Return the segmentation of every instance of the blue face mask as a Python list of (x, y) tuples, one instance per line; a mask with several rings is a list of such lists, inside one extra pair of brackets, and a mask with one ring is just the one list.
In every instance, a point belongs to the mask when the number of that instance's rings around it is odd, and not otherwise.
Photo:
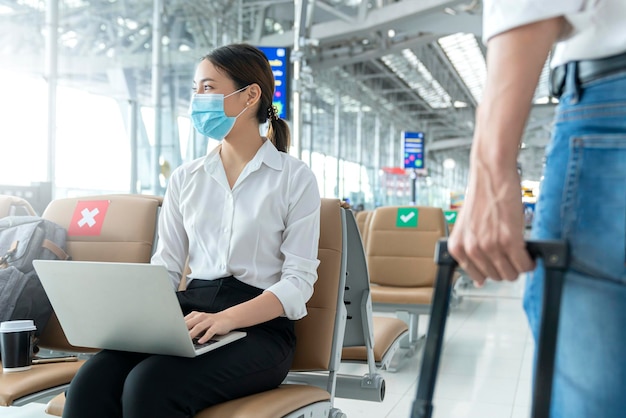
[(224, 99), (247, 88), (247, 86), (228, 95), (218, 94), (194, 94), (191, 101), (189, 113), (195, 128), (202, 135), (218, 140), (222, 140), (231, 130), (234, 125), (236, 120), (247, 108), (246, 106), (237, 116), (231, 117), (227, 116), (224, 111)]

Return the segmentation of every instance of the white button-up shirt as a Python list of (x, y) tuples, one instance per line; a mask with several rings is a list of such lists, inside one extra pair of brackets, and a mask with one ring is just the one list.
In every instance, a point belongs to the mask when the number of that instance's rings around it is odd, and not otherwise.
[(314, 173), (302, 162), (283, 152), (279, 152), (269, 140), (265, 141), (255, 156), (243, 169), (232, 189), (229, 185), (219, 152), (219, 146), (206, 156), (178, 167), (170, 177), (159, 220), (159, 239), (152, 263), (166, 266), (175, 287), (179, 285), (187, 256), (191, 273), (186, 280), (210, 280), (233, 275), (240, 281), (275, 294), (282, 304), (287, 317), (294, 320), (302, 318), (307, 313), (305, 305), (313, 293), (313, 286), (317, 278), (319, 233), (320, 225), (320, 197)]
[(506, 31), (523, 25), (558, 16), (564, 16), (572, 28), (557, 45), (552, 56), (551, 65), (553, 67), (572, 61), (599, 58), (615, 55), (626, 51), (626, 0), (484, 0), (483, 7), (483, 39), (486, 43), (489, 38)]

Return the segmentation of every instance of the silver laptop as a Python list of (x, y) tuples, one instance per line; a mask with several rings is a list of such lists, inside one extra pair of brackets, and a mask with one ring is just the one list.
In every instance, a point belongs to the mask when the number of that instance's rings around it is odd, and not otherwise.
[(165, 267), (143, 263), (86, 262), (79, 261), (35, 260), (33, 264), (69, 342), (76, 346), (188, 357), (195, 357), (244, 337), (246, 332), (236, 331), (220, 336), (214, 336), (210, 342), (202, 345), (194, 344), (188, 332), (181, 309)]

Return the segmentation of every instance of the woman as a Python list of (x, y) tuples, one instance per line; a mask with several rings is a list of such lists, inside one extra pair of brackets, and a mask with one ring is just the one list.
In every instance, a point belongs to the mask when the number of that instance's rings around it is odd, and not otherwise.
[[(187, 290), (177, 293), (191, 337), (203, 344), (212, 337), (236, 329), (246, 330), (247, 337), (195, 358), (188, 358), (109, 351), (98, 353), (82, 367), (70, 386), (63, 416), (67, 418), (101, 417), (158, 418), (190, 417), (208, 406), (276, 387), (283, 381), (291, 365), (295, 346), (294, 321), (306, 315), (305, 303), (311, 296), (317, 278), (320, 198), (314, 175), (302, 162), (288, 155), (289, 130), (272, 105), (274, 78), (267, 58), (256, 48), (242, 43), (218, 48), (202, 59), (196, 70), (190, 116), (199, 134), (224, 141), (209, 155), (178, 167), (170, 178), (159, 222), (159, 239), (152, 263), (167, 266), (174, 288), (179, 286), (187, 257), (191, 272), (187, 277)], [(270, 119), (267, 137), (261, 137), (259, 125)]]

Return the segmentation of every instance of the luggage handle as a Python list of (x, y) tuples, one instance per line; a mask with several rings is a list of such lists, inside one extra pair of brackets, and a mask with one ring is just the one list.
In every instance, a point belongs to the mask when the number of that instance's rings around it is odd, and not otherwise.
[[(569, 249), (566, 241), (558, 240), (526, 240), (526, 248), (533, 259), (542, 258), (546, 271), (546, 276), (542, 306), (543, 315), (539, 335), (537, 363), (532, 405), (531, 409), (533, 418), (548, 418), (550, 404), (557, 331), (564, 271), (568, 266)], [(435, 260), (438, 266), (438, 270), (432, 302), (428, 331), (418, 381), (417, 392), (410, 418), (431, 418), (433, 410), (432, 402), (442, 346), (452, 287), (453, 273), (458, 264), (447, 250), (447, 239), (439, 239), (435, 249)]]

